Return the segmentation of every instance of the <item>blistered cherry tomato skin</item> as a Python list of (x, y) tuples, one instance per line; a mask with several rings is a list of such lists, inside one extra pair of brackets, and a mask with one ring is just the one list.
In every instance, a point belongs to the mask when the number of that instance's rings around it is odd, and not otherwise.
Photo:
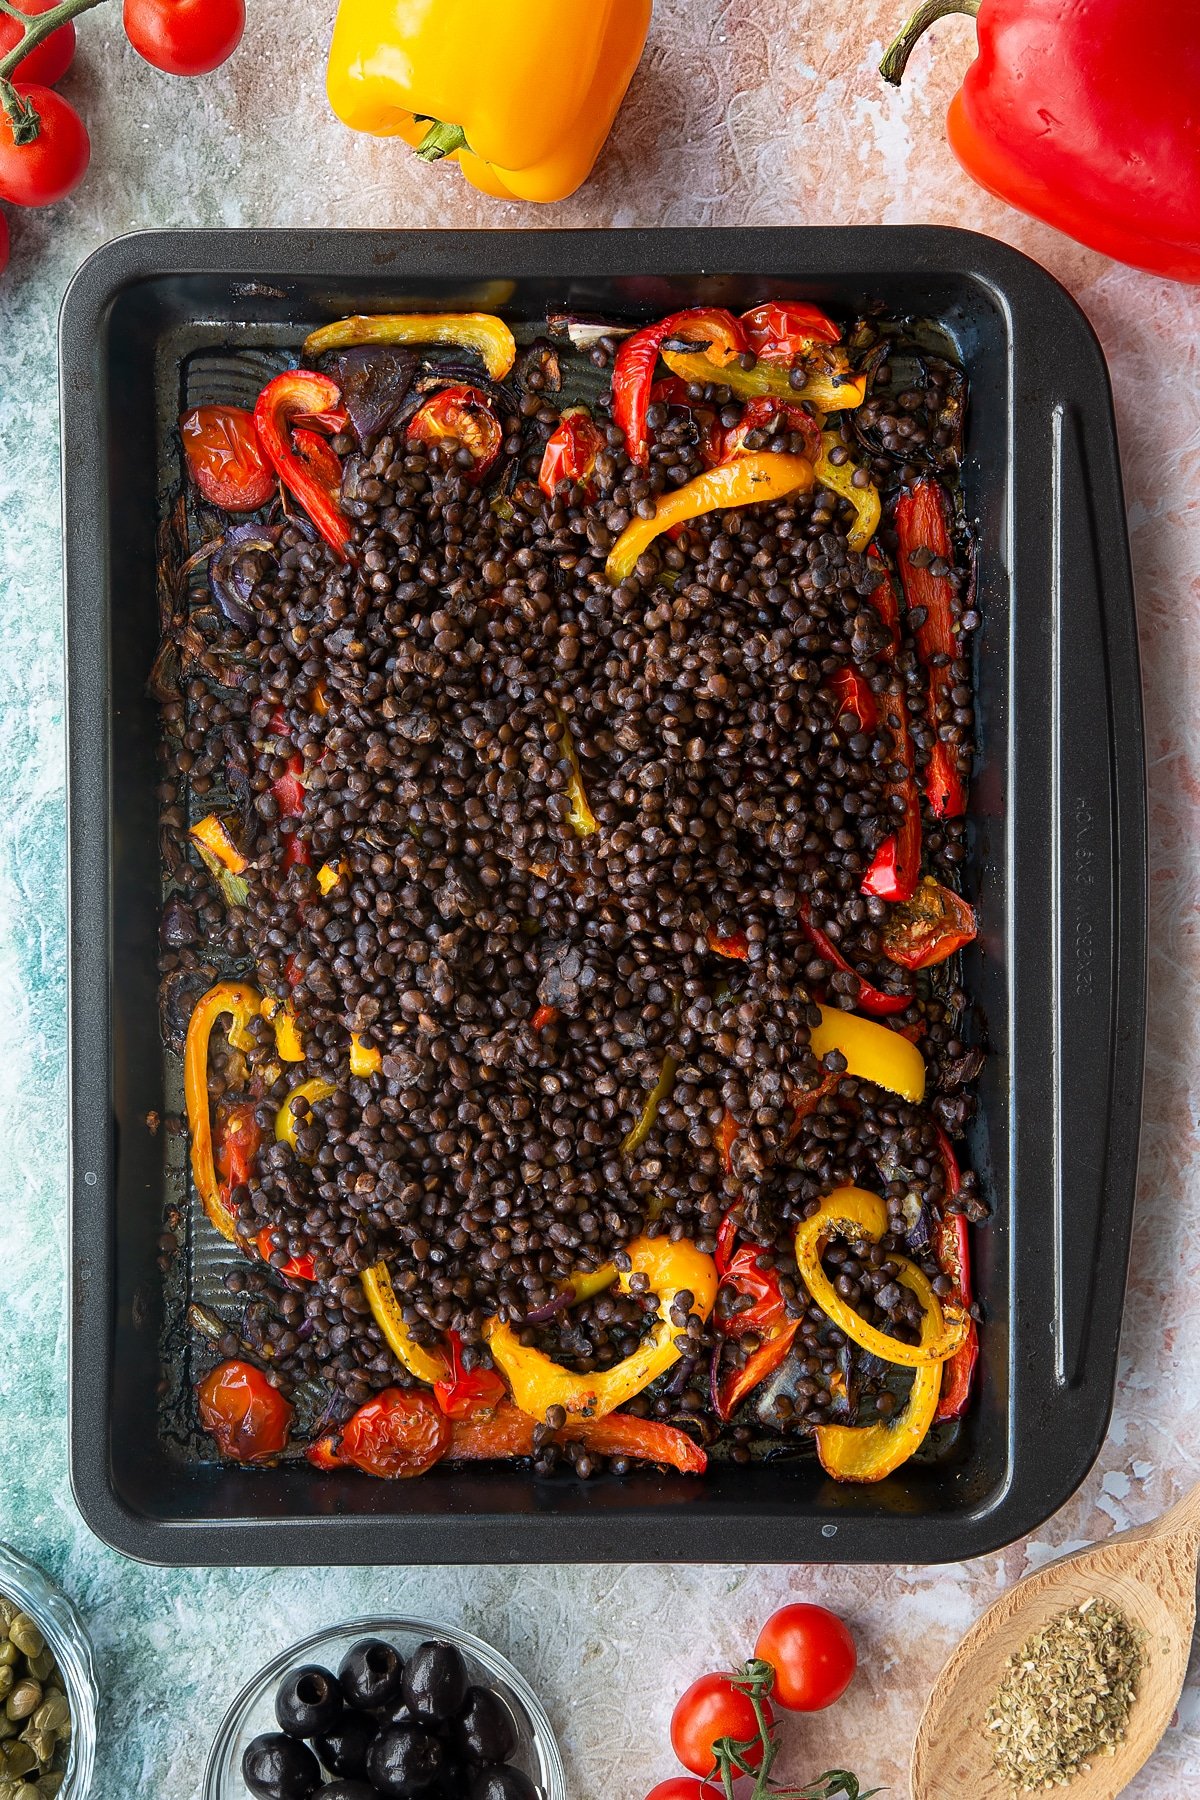
[(392, 1388), (383, 1391), (359, 1408), (343, 1429), (337, 1455), (364, 1472), (383, 1479), (408, 1478), (422, 1474), (445, 1454), (450, 1444), (450, 1426), (430, 1395), (417, 1391)]
[(488, 396), (478, 389), (467, 385), (455, 385), (441, 390), (419, 408), (408, 424), (406, 435), (409, 441), (431, 445), (454, 439), (469, 455), (472, 463), (471, 479), (480, 481), (497, 459), (503, 444), (503, 429), (491, 406)]
[(761, 361), (789, 363), (806, 354), (815, 343), (836, 343), (841, 335), (837, 326), (819, 309), (807, 302), (772, 302), (759, 306), (742, 315), (741, 323), (753, 351)]
[(821, 1710), (835, 1702), (845, 1692), (856, 1670), (857, 1654), (852, 1636), (842, 1620), (822, 1606), (799, 1603), (781, 1609), (768, 1620), (760, 1633), (754, 1655), (769, 1664), (777, 1671), (771, 1697), (785, 1710), (807, 1712)]
[(127, 37), (137, 53), (159, 70), (172, 75), (193, 77), (209, 73), (227, 60), (240, 43), (246, 20), (244, 0), (124, 0), (123, 19)]
[(180, 417), (180, 429), (189, 473), (205, 499), (228, 511), (252, 511), (268, 502), (275, 490), (276, 476), (260, 446), (252, 414), (238, 408), (214, 405), (194, 408)]
[(90, 138), (79, 114), (51, 88), (34, 84), (20, 84), (16, 92), (33, 106), (41, 119), (38, 134), (31, 142), (17, 146), (8, 114), (0, 109), (0, 198), (29, 208), (53, 204), (69, 195), (82, 180), (90, 160)]
[(225, 1458), (242, 1462), (253, 1462), (277, 1455), (286, 1447), (294, 1409), (256, 1366), (234, 1359), (216, 1366), (200, 1383), (197, 1390), (200, 1415), (206, 1430), (212, 1435)]
[[(747, 1743), (758, 1738), (759, 1728), (753, 1705), (748, 1695), (735, 1687), (727, 1675), (711, 1674), (700, 1678), (689, 1687), (676, 1705), (671, 1721), (671, 1742), (676, 1755), (683, 1766), (697, 1776), (711, 1776), (718, 1762), (713, 1747), (716, 1742), (726, 1738), (738, 1743)], [(761, 1743), (744, 1752), (746, 1761), (756, 1767), (762, 1756)], [(773, 1721), (770, 1706), (762, 1702), (768, 1725)]]
[[(76, 46), (76, 34), (73, 22), (69, 21), (55, 30), (18, 63), (13, 78), (22, 84), (35, 83), (51, 87), (61, 79), (71, 64)], [(17, 20), (8, 15), (0, 14), (0, 58), (6, 57), (17, 45), (22, 35), (22, 28)], [(43, 15), (58, 4), (58, 0), (21, 0), (20, 10), (31, 16)]]

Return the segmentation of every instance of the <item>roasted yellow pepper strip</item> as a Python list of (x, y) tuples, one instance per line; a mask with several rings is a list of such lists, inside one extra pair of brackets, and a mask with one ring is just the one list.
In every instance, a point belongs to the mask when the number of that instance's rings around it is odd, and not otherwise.
[(248, 1026), (261, 1012), (261, 996), (250, 984), (232, 982), (215, 985), (197, 1001), (188, 1024), (184, 1058), (184, 1083), (191, 1142), (191, 1163), (194, 1180), (207, 1214), (214, 1227), (230, 1242), (238, 1241), (235, 1223), (222, 1197), (215, 1171), (208, 1086), (208, 1050), (212, 1032), (220, 1018), (229, 1017), (228, 1041), (239, 1050), (250, 1050), (255, 1043)]
[(847, 539), (850, 549), (860, 552), (865, 551), (879, 525), (881, 514), (881, 503), (878, 490), (869, 480), (865, 486), (856, 485), (853, 479), (858, 466), (850, 459), (837, 463), (830, 461), (830, 453), (836, 448), (846, 449), (838, 432), (823, 432), (821, 453), (815, 465), (815, 475), (818, 483), (851, 503), (857, 515)]
[(352, 1034), (349, 1062), (351, 1074), (362, 1078), (379, 1071), (382, 1061), (382, 1054), (378, 1048), (364, 1044), (357, 1034)]
[(512, 332), (504, 321), (494, 315), (478, 313), (450, 314), (405, 314), (355, 315), (317, 329), (306, 340), (302, 351), (306, 358), (314, 358), (327, 351), (365, 344), (455, 344), (478, 352), (491, 379), (502, 380), (511, 370), (517, 352)]
[(566, 714), (556, 707), (556, 716), (562, 728), (562, 736), (557, 745), (570, 769), (566, 792), (570, 803), (568, 821), (577, 836), (586, 837), (595, 834), (599, 829), (599, 824), (589, 805), (577, 750), (571, 732)]
[(706, 1320), (715, 1301), (718, 1279), (714, 1261), (685, 1240), (675, 1243), (666, 1238), (639, 1238), (626, 1247), (632, 1267), (618, 1276), (621, 1289), (628, 1293), (632, 1274), (644, 1273), (660, 1304), (654, 1330), (633, 1354), (605, 1372), (577, 1375), (534, 1348), (523, 1346), (513, 1328), (494, 1319), (484, 1328), (494, 1360), (507, 1379), (518, 1407), (541, 1421), (550, 1406), (561, 1406), (573, 1418), (599, 1418), (619, 1408), (671, 1367), (681, 1355), (674, 1342), (679, 1332), (669, 1315), (679, 1293), (691, 1293), (691, 1310)]
[(565, 199), (585, 180), (606, 138), (642, 51), (651, 17), (651, 0), (590, 0), (587, 6), (565, 6), (561, 0), (367, 0), (342, 0), (333, 34), (327, 74), (327, 92), (333, 111), (352, 129), (405, 139), (427, 160), (454, 159), (471, 185), (499, 197), (545, 202)]
[(327, 895), (338, 882), (342, 879), (346, 872), (346, 865), (340, 861), (336, 863), (325, 862), (317, 871), (317, 882), (322, 894)]
[(449, 1379), (452, 1373), (448, 1358), (417, 1343), (404, 1319), (385, 1263), (381, 1260), (361, 1274), (362, 1285), (374, 1318), (393, 1353), (405, 1368), (419, 1380), (429, 1385)]
[[(942, 1364), (938, 1362), (916, 1368), (905, 1408), (891, 1422), (858, 1427), (819, 1425), (815, 1433), (819, 1458), (825, 1471), (837, 1481), (867, 1483), (881, 1480), (892, 1473), (920, 1447), (935, 1419), (942, 1382)], [(927, 1311), (922, 1322), (922, 1342), (938, 1331), (938, 1321)], [(911, 1288), (911, 1268), (902, 1270), (897, 1280)]]
[(276, 1114), (275, 1125), (276, 1141), (288, 1143), (296, 1152), (298, 1132), (302, 1127), (301, 1119), (292, 1111), (292, 1102), (299, 1098), (311, 1104), (331, 1097), (336, 1091), (335, 1085), (322, 1078), (316, 1077), (302, 1082), (290, 1090)]
[(649, 519), (635, 518), (623, 532), (609, 554), (605, 571), (610, 582), (619, 583), (633, 571), (638, 559), (660, 533), (710, 512), (780, 499), (792, 493), (811, 489), (814, 481), (813, 465), (804, 457), (780, 453), (760, 452), (739, 457), (732, 462), (704, 472), (657, 499), (655, 515)]
[(888, 1258), (899, 1266), (898, 1278), (920, 1299), (924, 1314), (920, 1344), (915, 1346), (899, 1341), (871, 1325), (837, 1293), (821, 1265), (822, 1250), (830, 1238), (838, 1235), (876, 1242), (888, 1231), (888, 1211), (879, 1196), (855, 1187), (842, 1187), (828, 1194), (815, 1215), (801, 1223), (795, 1232), (795, 1251), (799, 1272), (812, 1298), (843, 1333), (862, 1348), (891, 1363), (916, 1368), (943, 1362), (956, 1353), (968, 1335), (969, 1322), (961, 1307), (943, 1308), (923, 1272), (901, 1255)]
[(803, 387), (792, 387), (789, 369), (782, 364), (759, 362), (747, 372), (736, 362), (713, 361), (702, 351), (692, 352), (663, 348), (663, 360), (672, 371), (685, 381), (726, 386), (737, 398), (748, 399), (766, 395), (793, 403), (807, 402), (822, 413), (857, 408), (865, 399), (867, 380), (866, 375), (852, 376), (832, 370), (809, 369)]
[(190, 834), (200, 848), (207, 849), (220, 864), (233, 874), (241, 874), (247, 867), (247, 860), (239, 850), (223, 820), (216, 814), (209, 814), (197, 821), (190, 829)]
[(832, 1050), (840, 1051), (847, 1061), (847, 1073), (888, 1089), (915, 1103), (922, 1101), (925, 1092), (926, 1070), (920, 1051), (907, 1039), (875, 1021), (836, 1008), (820, 1007), (821, 1022), (810, 1036), (810, 1046), (819, 1060)]
[(658, 1079), (648, 1095), (636, 1121), (622, 1143), (621, 1148), (623, 1154), (630, 1155), (636, 1152), (648, 1136), (661, 1105), (669, 1096), (673, 1089), (678, 1064), (674, 1057), (667, 1055), (664, 1059)]
[(262, 1016), (272, 1023), (275, 1036), (277, 1055), (282, 1062), (302, 1062), (305, 1058), (305, 1052), (296, 1014), (292, 1002), (279, 1000), (276, 996), (268, 995), (262, 1001)]

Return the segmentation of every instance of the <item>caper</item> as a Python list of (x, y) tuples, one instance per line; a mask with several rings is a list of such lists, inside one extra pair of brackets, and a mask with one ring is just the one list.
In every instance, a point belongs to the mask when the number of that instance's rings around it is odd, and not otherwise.
[(0, 1701), (6, 1700), (14, 1684), (14, 1676), (12, 1668), (6, 1665), (0, 1667)]
[(25, 1784), (0, 1778), (0, 1800), (23, 1800)]
[(43, 1773), (38, 1779), (35, 1790), (40, 1800), (55, 1800), (62, 1786), (65, 1776), (65, 1770), (54, 1770)]
[(11, 1779), (29, 1773), (39, 1766), (38, 1756), (31, 1746), (19, 1739), (7, 1742), (0, 1751), (0, 1771)]
[(34, 1753), (38, 1767), (42, 1768), (49, 1764), (54, 1754), (57, 1742), (57, 1734), (52, 1731), (42, 1730), (31, 1724), (21, 1733), (21, 1739)]
[(70, 1719), (70, 1710), (65, 1694), (59, 1689), (48, 1689), (45, 1694), (43, 1703), (33, 1717), (33, 1726), (56, 1735), (64, 1735), (69, 1727)]
[(28, 1673), (43, 1684), (56, 1672), (56, 1665), (53, 1652), (46, 1647), (40, 1652), (28, 1657), (27, 1662)]
[(21, 1654), (15, 1645), (7, 1638), (0, 1641), (0, 1666), (12, 1667), (17, 1663)]
[(39, 1656), (45, 1648), (45, 1639), (33, 1618), (26, 1613), (18, 1613), (9, 1623), (8, 1634), (10, 1639), (22, 1653), (29, 1657)]
[(16, 1735), (18, 1731), (18, 1726), (17, 1722), (10, 1720), (4, 1710), (0, 1707), (0, 1743)]
[(14, 1721), (29, 1718), (42, 1704), (43, 1692), (40, 1682), (26, 1676), (14, 1686), (5, 1703), (6, 1716)]

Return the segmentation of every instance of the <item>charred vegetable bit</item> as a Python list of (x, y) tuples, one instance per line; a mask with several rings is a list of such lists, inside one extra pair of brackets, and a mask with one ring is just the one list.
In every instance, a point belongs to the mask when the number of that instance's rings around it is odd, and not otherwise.
[(956, 510), (964, 380), (897, 319), (835, 320), (805, 300), (765, 300), (743, 313), (701, 304), (650, 322), (561, 318), (511, 327), (489, 311), (337, 320), (310, 337), (302, 365), (266, 382), (253, 415), (184, 417), (187, 476), (162, 538), (162, 642), (151, 686), (164, 711), (160, 1018), (168, 1044), (182, 1050), (194, 1191), (228, 1245), (231, 1312), (192, 1307), (205, 1358), (239, 1356), (202, 1376), (192, 1412), (230, 1459), (299, 1458), (340, 1478), (417, 1479), (446, 1460), (527, 1460), (537, 1476), (623, 1474), (636, 1462), (698, 1476), (711, 1464), (817, 1453), (835, 1479), (878, 1481), (969, 1405), (978, 1351), (966, 1225), (985, 1216), (974, 1172), (958, 1165), (983, 1053), (968, 1044), (954, 953), (976, 934), (963, 821), (973, 707), (966, 647), (977, 624)]

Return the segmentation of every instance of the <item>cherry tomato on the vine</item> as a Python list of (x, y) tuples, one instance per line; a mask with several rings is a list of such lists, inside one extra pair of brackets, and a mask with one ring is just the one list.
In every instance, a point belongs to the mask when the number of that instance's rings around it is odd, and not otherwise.
[[(76, 34), (73, 22), (69, 21), (56, 29), (17, 64), (14, 78), (24, 84), (35, 83), (51, 87), (65, 74), (72, 61), (76, 45)], [(6, 14), (0, 14), (0, 58), (6, 57), (19, 44), (23, 28), (17, 20)], [(50, 11), (59, 0), (21, 0), (21, 10), (31, 17)]]
[(771, 1665), (777, 1673), (771, 1696), (783, 1708), (793, 1711), (818, 1711), (832, 1704), (845, 1692), (856, 1670), (857, 1656), (853, 1638), (844, 1623), (835, 1614), (818, 1605), (798, 1603), (779, 1610), (763, 1626), (755, 1648), (755, 1656)]
[(0, 109), (0, 198), (29, 208), (52, 204), (72, 192), (86, 172), (90, 158), (90, 139), (79, 114), (51, 88), (35, 84), (19, 84), (17, 95), (36, 110), (41, 124), (37, 135), (31, 142), (17, 146), (8, 114)]
[(231, 56), (243, 36), (246, 15), (244, 0), (124, 0), (123, 18), (126, 34), (136, 52), (158, 69), (176, 76), (199, 76), (214, 70)]
[[(710, 1674), (700, 1678), (689, 1687), (676, 1705), (671, 1722), (671, 1741), (675, 1754), (686, 1769), (697, 1775), (710, 1776), (718, 1765), (713, 1746), (722, 1738), (751, 1746), (742, 1753), (750, 1767), (757, 1767), (763, 1755), (762, 1742), (751, 1742), (759, 1738), (759, 1728), (754, 1708), (749, 1696), (734, 1685), (728, 1675)], [(771, 1707), (764, 1700), (763, 1709), (768, 1725), (772, 1723)]]
[(659, 1784), (646, 1796), (646, 1800), (722, 1800), (721, 1788), (706, 1782), (689, 1777), (673, 1777)]
[(215, 405), (191, 409), (180, 417), (180, 430), (189, 473), (206, 500), (227, 510), (252, 510), (264, 505), (276, 489), (276, 473), (261, 449), (252, 414), (240, 408)]

